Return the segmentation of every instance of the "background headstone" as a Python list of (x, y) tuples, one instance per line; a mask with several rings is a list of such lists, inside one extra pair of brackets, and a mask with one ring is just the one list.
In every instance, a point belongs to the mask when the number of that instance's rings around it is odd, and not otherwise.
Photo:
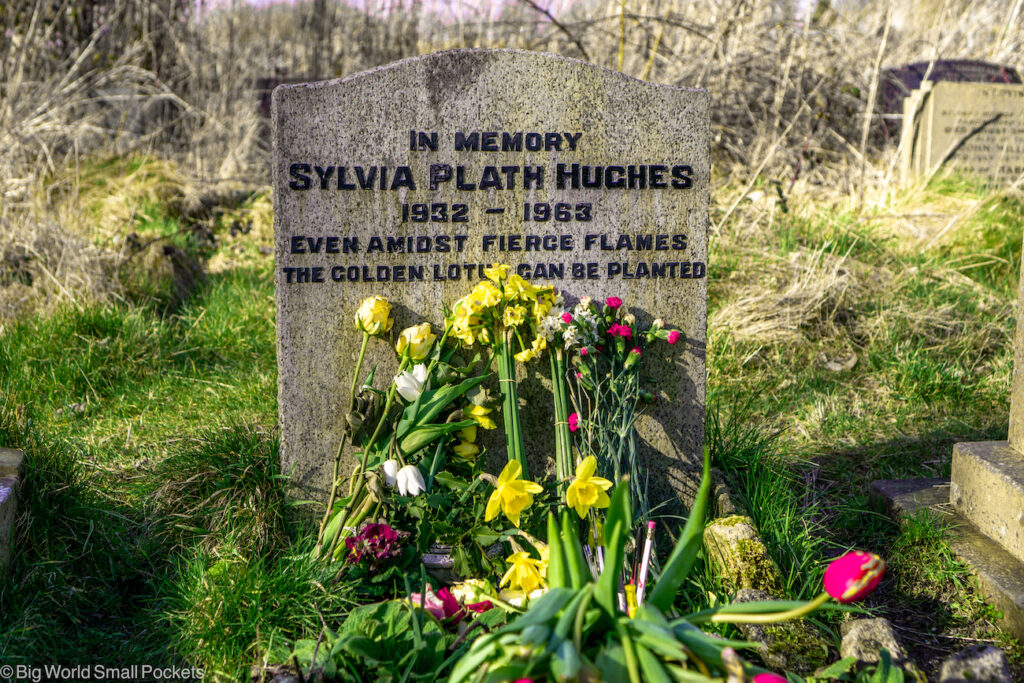
[(886, 68), (882, 71), (880, 95), (883, 112), (887, 115), (899, 115), (902, 111), (903, 101), (912, 91), (920, 88), (927, 74), (929, 82), (938, 82), (942, 81), (1015, 84), (1023, 82), (1014, 67), (975, 60), (936, 60), (932, 63), (927, 61), (907, 64), (902, 66)]
[[(441, 303), (452, 304), (482, 278), (481, 267), (502, 261), (537, 283), (552, 284), (569, 298), (621, 296), (643, 326), (656, 316), (685, 332), (685, 344), (663, 345), (644, 362), (660, 400), (638, 423), (654, 501), (679, 493), (692, 495), (690, 470), (698, 468), (704, 437), (707, 227), (709, 194), (709, 97), (705, 91), (653, 85), (582, 62), (541, 53), (507, 50), (460, 50), (413, 58), (336, 81), (277, 88), (273, 100), (277, 318), (282, 466), (301, 495), (325, 499), (360, 337), (352, 321), (362, 298), (382, 294), (395, 304), (395, 333), (426, 318), (441, 332)], [(534, 477), (553, 459), (553, 415), (546, 359), (532, 362), (519, 376), (525, 445)], [(378, 383), (393, 376), (397, 365), (387, 343), (373, 342), (365, 368), (378, 364)], [(490, 433), (491, 468), (504, 462), (504, 442)]]
[(928, 175), (939, 166), (984, 179), (997, 186), (1015, 182), (1024, 175), (1024, 85), (1007, 85), (945, 82), (935, 83), (926, 82), (925, 87), (914, 91), (904, 101), (904, 134), (902, 167), (907, 177)]

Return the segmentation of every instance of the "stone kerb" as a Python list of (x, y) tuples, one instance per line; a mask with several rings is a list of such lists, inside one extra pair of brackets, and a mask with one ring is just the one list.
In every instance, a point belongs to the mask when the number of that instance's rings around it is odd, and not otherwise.
[[(684, 332), (686, 341), (645, 362), (661, 400), (637, 423), (654, 498), (692, 495), (692, 471), (698, 469), (704, 434), (707, 228), (709, 192), (709, 97), (705, 91), (653, 85), (573, 59), (516, 50), (459, 50), (413, 58), (336, 81), (277, 88), (273, 97), (277, 317), (282, 469), (291, 473), (299, 496), (325, 499), (333, 456), (342, 432), (350, 372), (360, 344), (351, 320), (361, 298), (379, 293), (395, 304), (395, 331), (427, 319), (441, 331), (441, 303), (453, 304), (482, 277), (481, 267), (504, 261), (526, 279), (555, 285), (567, 298), (621, 296), (642, 325), (657, 316)], [(551, 399), (546, 360), (519, 370), (525, 445), (537, 475), (553, 452)], [(391, 350), (376, 342), (364, 367), (377, 366), (377, 378), (390, 378), (397, 368)], [(503, 441), (489, 433), (492, 470), (504, 459)]]

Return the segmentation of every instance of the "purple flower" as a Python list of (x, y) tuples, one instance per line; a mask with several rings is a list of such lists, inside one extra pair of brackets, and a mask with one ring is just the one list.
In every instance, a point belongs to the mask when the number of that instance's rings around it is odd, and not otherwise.
[(358, 563), (367, 562), (370, 568), (375, 567), (387, 560), (399, 556), (403, 549), (400, 542), (407, 534), (403, 532), (397, 532), (388, 525), (380, 523), (369, 523), (356, 535), (345, 539), (346, 548), (349, 550), (348, 561)]

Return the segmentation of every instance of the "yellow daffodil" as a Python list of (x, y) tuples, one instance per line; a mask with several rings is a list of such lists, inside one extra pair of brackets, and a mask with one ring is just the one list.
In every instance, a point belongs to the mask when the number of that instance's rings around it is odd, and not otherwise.
[(518, 297), (521, 300), (536, 300), (537, 288), (532, 285), (517, 274), (513, 274), (508, 279), (505, 289), (506, 296), (510, 299)]
[(495, 263), (489, 268), (483, 268), (483, 275), (495, 283), (497, 283), (507, 276), (510, 266), (506, 264), (499, 264)]
[(472, 425), (474, 426), (467, 427), (458, 431), (457, 434), (464, 442), (475, 443), (477, 436), (477, 425)]
[(576, 469), (576, 478), (569, 486), (566, 492), (566, 500), (568, 505), (575, 510), (580, 517), (584, 518), (591, 507), (598, 508), (607, 508), (611, 502), (606, 492), (612, 486), (612, 482), (606, 479), (593, 476), (596, 471), (597, 464), (595, 456), (591, 455), (583, 459)]
[(501, 300), (501, 290), (491, 282), (487, 281), (482, 281), (471, 292), (468, 298), (468, 303), (472, 308), (474, 313), (478, 312), (485, 308), (491, 308), (497, 305)]
[(535, 355), (535, 351), (531, 348), (528, 348), (514, 355), (515, 360), (521, 363), (525, 363), (533, 359)]
[(454, 453), (460, 458), (464, 460), (473, 460), (480, 453), (480, 447), (473, 443), (465, 441), (462, 441), (453, 448)]
[(436, 338), (432, 332), (430, 323), (424, 322), (419, 325), (413, 326), (402, 331), (396, 343), (395, 350), (401, 356), (408, 356), (411, 361), (418, 362), (426, 358)]
[(355, 315), (355, 324), (358, 329), (372, 336), (382, 335), (390, 331), (394, 321), (390, 317), (391, 305), (386, 298), (379, 296), (372, 296), (363, 300)]
[(497, 486), (488, 501), (485, 512), (485, 521), (491, 521), (497, 516), (500, 510), (518, 529), (520, 516), (523, 510), (533, 503), (533, 494), (542, 492), (543, 488), (534, 482), (518, 479), (522, 472), (522, 467), (516, 460), (510, 460), (499, 476)]
[(533, 558), (526, 552), (515, 552), (506, 561), (512, 565), (503, 576), (499, 585), (504, 587), (507, 583), (511, 588), (521, 590), (528, 594), (544, 584), (539, 568), (539, 561)]
[(520, 325), (525, 321), (526, 315), (526, 310), (524, 306), (518, 305), (512, 305), (505, 308), (503, 315), (503, 322), (506, 327), (514, 327)]
[(497, 427), (496, 423), (488, 415), (491, 411), (491, 409), (481, 406), (472, 405), (463, 411), (468, 416), (476, 421), (481, 428), (490, 430)]

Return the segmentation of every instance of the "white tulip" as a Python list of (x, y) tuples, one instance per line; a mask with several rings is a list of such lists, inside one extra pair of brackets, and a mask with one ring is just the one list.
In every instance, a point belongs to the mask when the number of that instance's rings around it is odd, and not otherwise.
[(384, 474), (384, 480), (386, 485), (392, 488), (395, 488), (397, 484), (397, 474), (399, 470), (399, 464), (397, 460), (391, 459), (382, 464), (382, 468), (381, 468)]
[(417, 467), (413, 465), (407, 465), (398, 471), (396, 479), (399, 492), (404, 496), (416, 496), (425, 491), (425, 483), (421, 473)]
[(408, 403), (414, 403), (418, 398), (422, 392), (427, 378), (427, 366), (421, 363), (414, 366), (412, 371), (404, 371), (395, 377), (395, 384), (398, 392)]

